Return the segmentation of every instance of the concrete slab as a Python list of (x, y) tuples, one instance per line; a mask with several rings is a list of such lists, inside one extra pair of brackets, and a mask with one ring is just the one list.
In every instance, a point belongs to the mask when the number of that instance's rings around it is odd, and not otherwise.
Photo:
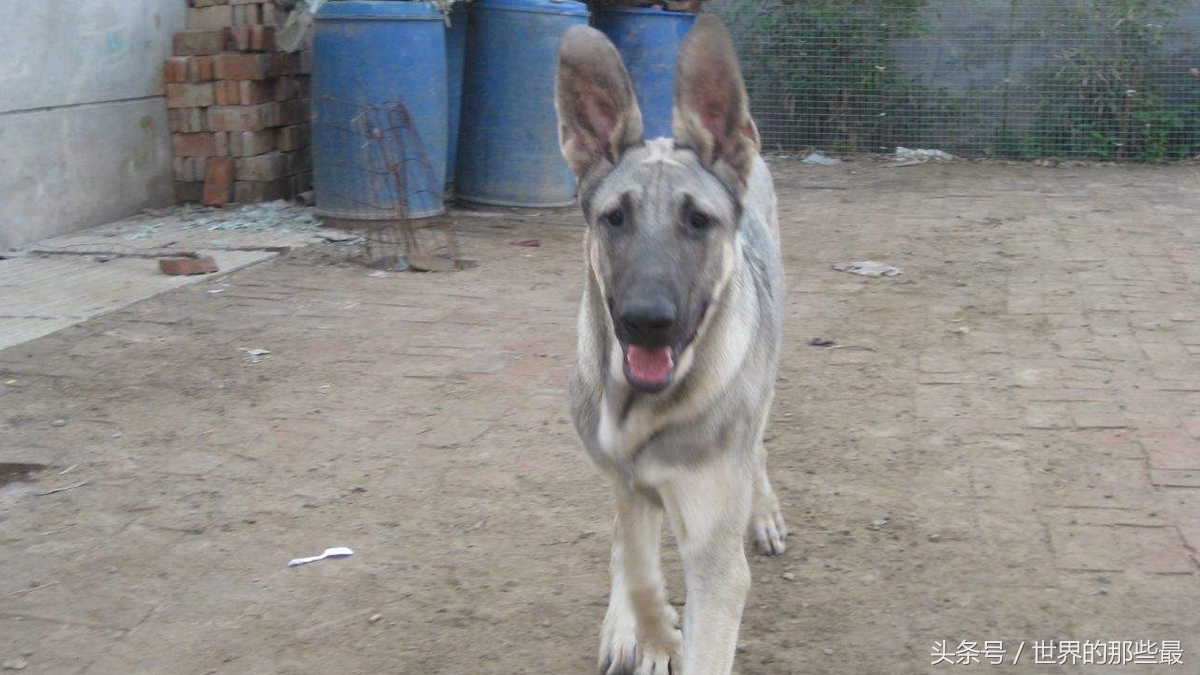
[[(308, 209), (281, 203), (226, 210), (201, 209), (185, 207), (160, 210), (77, 233), (37, 242), (0, 260), (0, 350), (26, 342), (178, 287), (201, 282), (276, 256), (278, 252), (320, 241), (327, 236), (342, 237), (350, 235), (339, 230), (317, 229), (317, 222)], [(166, 276), (159, 271), (155, 255), (184, 251), (213, 255), (220, 270), (214, 275), (182, 277)]]

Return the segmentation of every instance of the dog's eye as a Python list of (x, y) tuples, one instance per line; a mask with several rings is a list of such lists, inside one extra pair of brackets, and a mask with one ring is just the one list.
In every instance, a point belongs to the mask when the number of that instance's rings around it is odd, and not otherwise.
[(603, 215), (600, 220), (611, 227), (618, 228), (622, 226), (624, 221), (623, 214), (619, 208)]
[(710, 218), (703, 213), (696, 211), (692, 211), (689, 217), (689, 223), (694, 229), (701, 230), (706, 230), (711, 226), (712, 222)]

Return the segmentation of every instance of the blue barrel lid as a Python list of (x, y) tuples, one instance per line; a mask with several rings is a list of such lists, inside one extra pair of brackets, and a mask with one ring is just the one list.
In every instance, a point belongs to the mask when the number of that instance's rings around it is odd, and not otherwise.
[(609, 6), (597, 8), (597, 12), (602, 13), (626, 13), (656, 15), (669, 16), (674, 18), (685, 17), (693, 17), (698, 16), (692, 12), (669, 10), (656, 6), (648, 7), (625, 7)]
[(588, 16), (587, 5), (583, 2), (578, 2), (574, 0), (475, 0), (471, 3), (474, 8), (530, 12), (534, 13), (579, 16)]
[(325, 3), (317, 13), (316, 20), (436, 20), (440, 22), (443, 18), (441, 12), (432, 5), (424, 2), (385, 0), (338, 0)]

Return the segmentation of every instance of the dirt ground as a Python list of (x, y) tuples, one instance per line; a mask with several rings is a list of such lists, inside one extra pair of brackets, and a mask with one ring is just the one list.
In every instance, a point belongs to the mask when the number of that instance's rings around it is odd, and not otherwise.
[[(314, 248), (171, 293), (0, 353), (0, 461), (42, 463), (53, 468), (0, 488), (0, 661), (25, 673), (74, 675), (301, 673), (461, 675), (593, 672), (606, 595), (612, 497), (579, 448), (566, 416), (566, 391), (582, 265), (578, 217), (566, 211), (506, 218), (457, 217), (461, 242), (478, 267), (449, 275), (379, 274), (339, 261), (340, 248)], [(787, 337), (768, 442), (772, 475), (793, 534), (782, 558), (751, 557), (754, 585), (743, 624), (737, 671), (746, 675), (935, 673), (997, 669), (1015, 673), (1197, 673), (1200, 656), (1200, 173), (1196, 167), (1051, 167), (959, 163), (890, 169), (862, 160), (833, 167), (776, 166), (789, 286)], [(1036, 640), (1181, 641), (1183, 666), (1037, 665), (1032, 646)], [(934, 643), (1004, 641), (1007, 663), (1025, 641), (1018, 665), (931, 665)], [(831, 270), (831, 263), (878, 259), (903, 269), (899, 277), (870, 280)], [(287, 569), (288, 559), (349, 545), (355, 556)], [(684, 602), (678, 557), (666, 554), (672, 602)], [(813, 347), (814, 336), (869, 349)], [(538, 249), (510, 244), (538, 238)]]

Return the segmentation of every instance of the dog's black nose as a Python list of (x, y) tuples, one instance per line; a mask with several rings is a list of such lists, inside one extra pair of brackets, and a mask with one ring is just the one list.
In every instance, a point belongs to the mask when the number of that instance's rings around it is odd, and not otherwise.
[(620, 311), (619, 320), (624, 331), (626, 340), (632, 344), (643, 346), (664, 346), (670, 344), (676, 319), (676, 306), (666, 298), (656, 300), (637, 301), (626, 304)]

